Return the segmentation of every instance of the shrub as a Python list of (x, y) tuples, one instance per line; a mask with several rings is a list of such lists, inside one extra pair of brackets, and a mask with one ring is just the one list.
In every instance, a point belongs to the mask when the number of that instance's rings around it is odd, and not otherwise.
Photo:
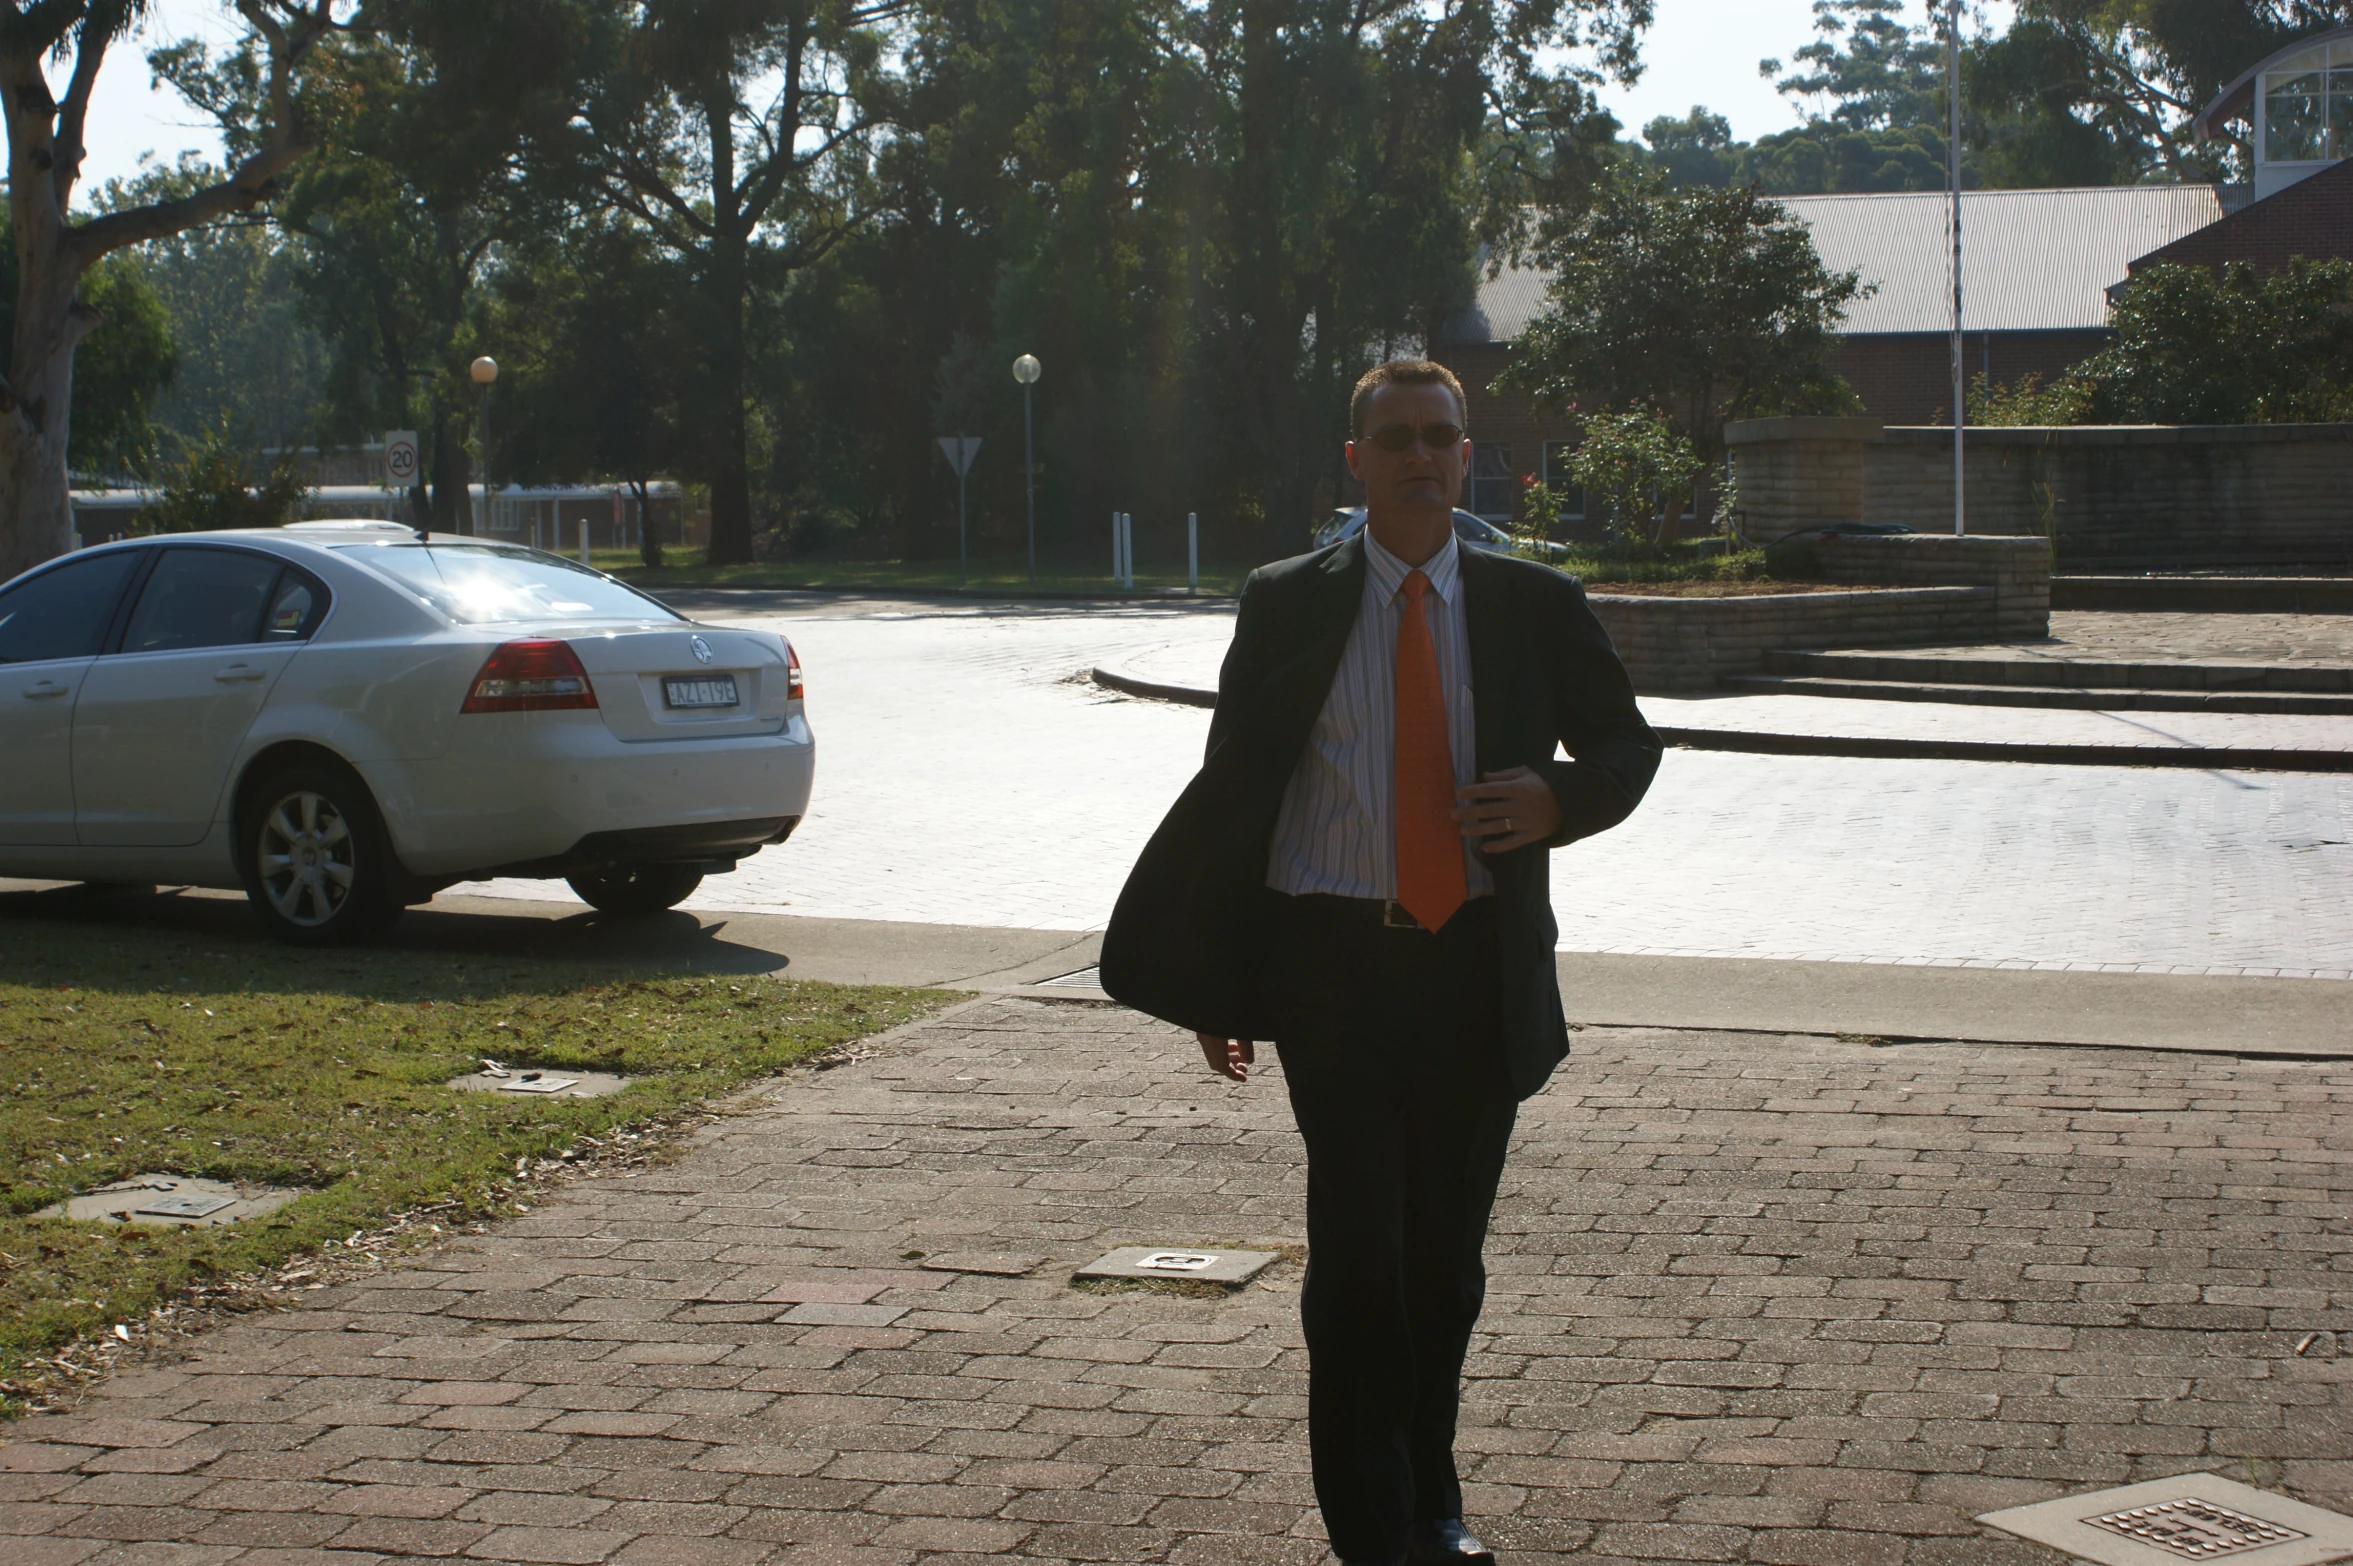
[(281, 452), (275, 463), (259, 474), (259, 453), (231, 435), (225, 421), (213, 430), (184, 445), (179, 457), (161, 475), (159, 500), (142, 511), (139, 525), (149, 532), (184, 532), (276, 527), (292, 520), (307, 491), (300, 479), (292, 452)]
[(1703, 461), (1691, 440), (1673, 430), (1657, 412), (1637, 406), (1622, 414), (1595, 414), (1584, 421), (1584, 439), (1571, 461), (1571, 474), (1603, 508), (1617, 537), (1658, 542), (1690, 496)]

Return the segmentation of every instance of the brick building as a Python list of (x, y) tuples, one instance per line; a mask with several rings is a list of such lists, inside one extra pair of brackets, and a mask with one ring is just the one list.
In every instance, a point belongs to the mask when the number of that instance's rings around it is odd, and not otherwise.
[[(2032, 373), (2047, 381), (2105, 345), (2109, 286), (2124, 279), (2133, 261), (2214, 224), (2242, 203), (2243, 190), (2211, 184), (1965, 192), (1962, 201), (1965, 347), (1969, 372), (2009, 385)], [(1854, 270), (1874, 292), (1851, 307), (1834, 364), (1862, 398), (1865, 415), (1890, 426), (1936, 423), (1950, 419), (1949, 196), (1930, 192), (1784, 197), (1779, 204), (1810, 229), (1823, 262), (1833, 271)], [(1544, 308), (1544, 277), (1531, 269), (1508, 268), (1481, 283), (1474, 305), (1443, 328), (1430, 352), (1461, 375), (1469, 395), (1474, 457), (1469, 509), (1496, 519), (1513, 514), (1523, 473), (1556, 482), (1577, 433), (1569, 419), (1540, 412), (1524, 394), (1496, 392), (1490, 384), (1510, 358), (1512, 340)]]
[(2193, 233), (2131, 262), (2131, 272), (2156, 263), (2195, 265), (2216, 269), (2230, 262), (2247, 262), (2263, 273), (2283, 270), (2292, 256), (2314, 259), (2353, 258), (2353, 160), (2342, 160), (2260, 201), (2254, 202)]
[[(2261, 61), (2220, 93), (2193, 123), (2202, 138), (2243, 123), (2256, 158), (2252, 186), (2176, 185), (1965, 192), (1962, 199), (1966, 371), (2006, 386), (2033, 374), (2047, 382), (2107, 344), (2110, 292), (2138, 268), (2161, 260), (2213, 266), (2240, 259), (2272, 271), (2292, 256), (2353, 257), (2353, 25), (2311, 35)], [(1855, 270), (1875, 292), (1852, 307), (1834, 363), (1860, 396), (1867, 416), (1891, 427), (1943, 423), (1951, 418), (1949, 196), (1930, 192), (1780, 198), (1793, 219), (1807, 225), (1824, 262), (1832, 271)], [(1508, 520), (1517, 509), (1521, 475), (1536, 475), (1564, 490), (1567, 514), (1579, 518), (1583, 499), (1559, 480), (1577, 433), (1571, 420), (1540, 412), (1525, 395), (1492, 390), (1517, 335), (1544, 307), (1544, 277), (1528, 269), (1508, 268), (1481, 283), (1473, 306), (1443, 327), (1428, 351), (1462, 376), (1469, 398), (1475, 460), (1466, 506), (1491, 519)]]

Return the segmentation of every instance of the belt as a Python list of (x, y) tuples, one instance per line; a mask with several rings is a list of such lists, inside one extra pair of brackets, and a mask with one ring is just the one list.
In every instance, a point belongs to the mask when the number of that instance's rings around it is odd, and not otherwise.
[[(1368, 923), (1382, 928), (1432, 933), (1404, 905), (1393, 899), (1373, 899), (1321, 893), (1290, 894), (1296, 903), (1328, 910), (1353, 922)], [(1459, 912), (1466, 912), (1493, 900), (1489, 895), (1467, 900)]]

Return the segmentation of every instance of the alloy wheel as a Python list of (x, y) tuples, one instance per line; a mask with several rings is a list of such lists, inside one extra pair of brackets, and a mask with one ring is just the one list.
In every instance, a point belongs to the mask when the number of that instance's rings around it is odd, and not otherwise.
[(316, 929), (332, 920), (348, 899), (356, 879), (355, 838), (348, 823), (331, 797), (309, 790), (289, 793), (265, 814), (257, 843), (261, 888), (276, 912), (293, 925)]

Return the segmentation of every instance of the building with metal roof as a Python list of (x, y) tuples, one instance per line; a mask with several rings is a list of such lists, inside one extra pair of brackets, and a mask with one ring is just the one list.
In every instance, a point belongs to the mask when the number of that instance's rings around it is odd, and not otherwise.
[[(2245, 201), (2242, 189), (2212, 185), (2155, 185), (2071, 189), (1970, 191), (1963, 194), (1965, 320), (1972, 331), (2101, 331), (2107, 323), (2107, 287), (2124, 278), (2133, 260), (2214, 222)], [(1843, 328), (1846, 335), (1947, 333), (1950, 322), (1948, 195), (1941, 191), (1777, 197), (1776, 203), (1809, 228), (1822, 261), (1831, 272), (1855, 271), (1872, 293), (1853, 307)], [(1474, 305), (1441, 330), (1442, 343), (1510, 341), (1545, 307), (1545, 275), (1532, 268), (1506, 266), (1494, 279), (1482, 279)]]
[[(1999, 385), (2053, 379), (2106, 344), (2110, 288), (2126, 279), (2134, 261), (2209, 228), (2250, 202), (2245, 186), (2146, 185), (2065, 189), (1970, 191), (1962, 196), (1964, 323), (1970, 372)], [(1836, 366), (1858, 393), (1868, 415), (1890, 425), (1936, 424), (1950, 418), (1950, 197), (1941, 191), (1776, 197), (1791, 219), (1808, 227), (1824, 264), (1834, 272), (1854, 271), (1870, 290), (1844, 321)], [(1564, 420), (1539, 415), (1525, 396), (1496, 394), (1487, 388), (1509, 357), (1510, 343), (1546, 306), (1545, 276), (1535, 269), (1508, 266), (1481, 281), (1472, 306), (1445, 325), (1429, 348), (1466, 382), (1475, 444), (1471, 510), (1506, 518), (1517, 505), (1520, 474), (1554, 475), (1574, 434)]]

